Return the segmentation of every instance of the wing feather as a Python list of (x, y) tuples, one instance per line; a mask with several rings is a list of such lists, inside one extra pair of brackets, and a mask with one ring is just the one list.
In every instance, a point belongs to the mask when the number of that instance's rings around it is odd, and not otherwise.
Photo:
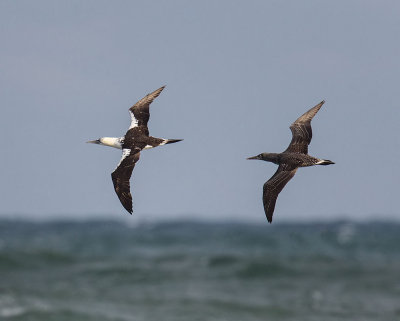
[(276, 201), (279, 194), (284, 187), (295, 174), (298, 168), (292, 168), (285, 165), (280, 165), (274, 175), (264, 184), (263, 189), (263, 203), (266, 216), (269, 223), (271, 223), (273, 214), (275, 207)]
[(139, 150), (132, 151), (131, 149), (123, 149), (122, 157), (120, 162), (117, 167), (112, 173), (111, 175), (115, 191), (120, 201), (123, 206), (128, 212), (132, 214), (133, 210), (132, 205), (132, 196), (130, 190), (130, 179), (133, 170), (137, 161), (139, 160), (140, 154)]
[(165, 87), (166, 86), (163, 86), (158, 89), (147, 95), (132, 106), (129, 110), (131, 117), (131, 122), (130, 129), (139, 126), (145, 126), (146, 128), (150, 117), (149, 108), (150, 105), (156, 97), (158, 97), (161, 92)]
[(323, 101), (318, 104), (306, 112), (295, 121), (295, 122), (291, 124), (290, 128), (292, 132), (292, 139), (286, 151), (287, 152), (294, 152), (299, 153), (308, 154), (308, 146), (310, 143), (312, 138), (312, 134), (311, 121), (316, 114), (325, 102)]

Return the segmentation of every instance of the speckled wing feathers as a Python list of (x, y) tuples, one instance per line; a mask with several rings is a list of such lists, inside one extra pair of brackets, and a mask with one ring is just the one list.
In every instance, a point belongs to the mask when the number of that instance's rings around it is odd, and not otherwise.
[(150, 105), (156, 97), (158, 97), (161, 92), (165, 87), (166, 86), (164, 86), (160, 88), (147, 95), (130, 108), (129, 111), (131, 115), (131, 124), (130, 128), (133, 128), (139, 126), (145, 126), (146, 128), (150, 117), (149, 108)]
[(311, 121), (316, 114), (325, 102), (323, 101), (318, 104), (299, 117), (295, 122), (291, 124), (290, 128), (292, 132), (292, 139), (286, 151), (287, 152), (294, 152), (299, 153), (308, 154), (308, 146), (310, 143), (312, 138), (312, 134)]
[(284, 187), (295, 174), (297, 170), (297, 168), (290, 167), (282, 163), (278, 168), (274, 175), (264, 184), (263, 189), (263, 203), (266, 216), (269, 223), (271, 223), (273, 214), (275, 207), (276, 201), (279, 194)]

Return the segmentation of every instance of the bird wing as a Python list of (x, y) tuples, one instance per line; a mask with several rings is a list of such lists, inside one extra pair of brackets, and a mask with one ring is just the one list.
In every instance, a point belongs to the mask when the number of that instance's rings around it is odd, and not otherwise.
[(316, 114), (325, 102), (323, 101), (318, 104), (306, 112), (301, 116), (293, 123), (291, 124), (290, 128), (292, 132), (292, 139), (286, 151), (287, 152), (295, 152), (299, 153), (308, 154), (308, 146), (310, 143), (312, 138), (312, 134), (311, 121)]
[(160, 88), (147, 95), (132, 106), (129, 110), (131, 117), (131, 122), (130, 129), (139, 126), (143, 126), (147, 127), (147, 124), (150, 117), (149, 108), (150, 105), (156, 97), (158, 97), (161, 92), (165, 87), (166, 86), (164, 86)]
[(271, 223), (274, 210), (277, 198), (280, 193), (284, 187), (295, 174), (297, 170), (297, 168), (290, 167), (284, 164), (280, 165), (274, 175), (264, 184), (263, 189), (263, 203), (266, 216), (269, 223)]
[(123, 206), (131, 215), (133, 211), (132, 206), (132, 196), (130, 192), (130, 183), (129, 181), (136, 163), (139, 159), (140, 155), (140, 151), (138, 148), (133, 150), (124, 148), (122, 152), (122, 157), (116, 169), (112, 173), (111, 175), (115, 191), (120, 201)]

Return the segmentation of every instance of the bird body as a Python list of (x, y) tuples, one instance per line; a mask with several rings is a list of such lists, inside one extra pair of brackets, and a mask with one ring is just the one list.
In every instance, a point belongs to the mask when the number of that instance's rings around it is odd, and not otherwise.
[(332, 161), (318, 158), (308, 155), (308, 145), (310, 144), (312, 136), (311, 120), (323, 105), (324, 100), (298, 118), (290, 127), (292, 134), (292, 139), (287, 149), (281, 153), (262, 153), (256, 156), (250, 157), (247, 159), (258, 159), (274, 163), (280, 165), (274, 175), (264, 184), (263, 191), (263, 201), (264, 209), (268, 222), (272, 223), (272, 218), (277, 198), (279, 194), (287, 183), (292, 179), (299, 167), (305, 167), (317, 165), (326, 165), (335, 164)]
[(150, 116), (149, 107), (152, 102), (161, 92), (166, 87), (164, 86), (147, 95), (130, 108), (131, 123), (129, 128), (124, 137), (104, 137), (91, 141), (87, 143), (92, 143), (122, 149), (122, 157), (116, 168), (111, 175), (116, 193), (121, 203), (128, 212), (132, 214), (133, 210), (132, 203), (132, 196), (130, 190), (130, 183), (129, 181), (136, 163), (140, 157), (140, 151), (180, 141), (183, 139), (166, 139), (149, 136), (149, 131), (147, 125)]
[(305, 167), (317, 165), (327, 165), (326, 160), (321, 159), (305, 154), (288, 152), (284, 152), (279, 154), (278, 155), (278, 164), (281, 164), (296, 165), (296, 167)]

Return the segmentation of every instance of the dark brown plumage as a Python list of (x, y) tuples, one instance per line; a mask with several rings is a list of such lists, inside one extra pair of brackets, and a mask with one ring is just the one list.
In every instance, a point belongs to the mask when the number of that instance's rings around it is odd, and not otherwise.
[(280, 165), (275, 173), (263, 186), (263, 203), (265, 212), (268, 222), (272, 222), (273, 213), (275, 208), (276, 201), (279, 194), (287, 183), (292, 179), (299, 167), (303, 167), (317, 165), (324, 165), (335, 164), (331, 161), (317, 158), (308, 155), (308, 145), (310, 144), (312, 137), (311, 121), (324, 103), (324, 100), (298, 118), (295, 122), (291, 124), (290, 128), (292, 132), (292, 139), (287, 149), (281, 153), (263, 153), (247, 159), (257, 159), (271, 162)]
[(181, 141), (181, 139), (165, 139), (149, 136), (149, 131), (147, 126), (150, 116), (149, 108), (154, 99), (158, 96), (165, 87), (165, 85), (149, 94), (140, 100), (129, 109), (131, 116), (131, 125), (123, 140), (122, 146), (123, 154), (120, 163), (111, 175), (115, 190), (122, 204), (127, 211), (132, 214), (132, 196), (130, 192), (130, 185), (129, 181), (134, 167), (140, 156), (140, 151), (144, 149), (156, 147), (162, 145)]
[(130, 179), (131, 175), (136, 163), (140, 157), (140, 152), (137, 152), (124, 158), (116, 169), (111, 174), (114, 187), (116, 193), (120, 201), (123, 206), (129, 213), (133, 212), (132, 200), (132, 196), (130, 190)]

